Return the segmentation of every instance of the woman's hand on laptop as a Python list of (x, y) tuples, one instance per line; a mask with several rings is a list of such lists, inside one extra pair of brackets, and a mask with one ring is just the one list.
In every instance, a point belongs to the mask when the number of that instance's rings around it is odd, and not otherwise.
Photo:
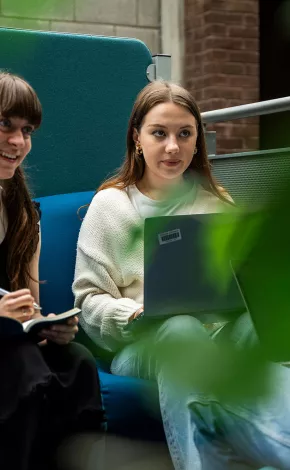
[(130, 322), (135, 319), (144, 311), (144, 307), (143, 306), (141, 307), (130, 316), (128, 322)]

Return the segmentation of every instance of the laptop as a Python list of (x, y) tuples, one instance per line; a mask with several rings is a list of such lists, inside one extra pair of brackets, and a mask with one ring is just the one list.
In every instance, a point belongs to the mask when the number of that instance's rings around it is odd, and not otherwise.
[[(268, 256), (261, 257), (261, 253), (254, 252), (245, 261), (233, 260), (231, 262), (234, 275), (248, 311), (251, 316), (260, 344), (267, 358), (274, 362), (290, 362), (290, 311), (289, 292), (290, 284), (288, 276), (281, 275), (281, 259), (275, 257), (270, 260)], [(286, 260), (288, 264), (289, 259)]]
[(226, 292), (221, 292), (219, 280), (220, 272), (214, 272), (211, 263), (212, 256), (206, 243), (207, 235), (211, 228), (211, 224), (229, 224), (232, 218), (227, 214), (200, 214), (196, 215), (165, 216), (145, 219), (144, 236), (144, 313), (129, 323), (130, 327), (137, 322), (141, 325), (144, 321), (150, 322), (164, 320), (169, 317), (179, 315), (193, 315), (204, 323), (212, 323), (233, 320), (245, 311), (245, 305), (231, 268), (230, 257), (222, 274), (229, 276), (230, 282)]

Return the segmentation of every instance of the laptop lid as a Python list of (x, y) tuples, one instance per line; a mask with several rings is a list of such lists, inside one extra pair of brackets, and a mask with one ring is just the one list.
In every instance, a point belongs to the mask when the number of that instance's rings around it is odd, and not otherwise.
[(205, 323), (217, 322), (231, 320), (245, 311), (245, 305), (232, 272), (229, 259), (228, 268), (231, 281), (227, 292), (221, 292), (217, 274), (215, 283), (211, 280), (209, 273), (210, 267), (208, 263), (209, 258), (205, 244), (205, 230), (210, 230), (210, 224), (214, 222), (224, 224), (229, 222), (227, 214), (197, 214), (199, 215), (167, 216), (145, 219), (144, 246), (144, 309), (146, 317), (163, 318), (169, 316), (181, 314), (192, 314)]
[(279, 272), (278, 267), (259, 256), (252, 255), (245, 261), (231, 260), (232, 268), (245, 303), (254, 325), (261, 345), (266, 355), (270, 360), (280, 362), (286, 362), (290, 360), (290, 308), (289, 301), (285, 301), (285, 293), (289, 292), (290, 283), (288, 277), (279, 276)]

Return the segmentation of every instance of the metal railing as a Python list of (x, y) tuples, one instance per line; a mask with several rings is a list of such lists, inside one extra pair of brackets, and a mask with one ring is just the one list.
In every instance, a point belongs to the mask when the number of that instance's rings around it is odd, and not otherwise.
[(204, 124), (220, 122), (257, 116), (281, 112), (288, 111), (290, 110), (290, 97), (285, 97), (276, 99), (243, 105), (211, 111), (201, 113), (202, 120)]
[(205, 128), (205, 135), (208, 154), (211, 159), (216, 155), (216, 131), (206, 131), (206, 124), (229, 121), (232, 120), (253, 117), (281, 112), (290, 111), (290, 96), (281, 98), (265, 101), (232, 107), (211, 111), (201, 113), (201, 117)]

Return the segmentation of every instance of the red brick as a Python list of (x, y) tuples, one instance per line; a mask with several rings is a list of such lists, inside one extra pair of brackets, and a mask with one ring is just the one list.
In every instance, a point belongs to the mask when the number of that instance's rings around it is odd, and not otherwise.
[[(202, 111), (220, 109), (257, 101), (259, 96), (259, 33), (258, 0), (185, 0), (185, 83), (195, 96)], [(208, 124), (207, 129), (218, 129), (217, 144), (219, 153), (246, 150), (248, 145), (252, 147), (258, 145), (259, 125), (259, 118), (250, 118), (216, 124), (212, 126)]]
[(258, 15), (254, 14), (246, 14), (248, 15), (243, 15), (243, 23), (247, 26), (254, 26), (259, 27), (259, 20)]
[(213, 61), (211, 62), (204, 62), (203, 65), (203, 71), (205, 75), (208, 74), (218, 73), (222, 73), (222, 68), (223, 64), (221, 62)]
[(207, 62), (214, 61), (227, 61), (228, 59), (229, 54), (228, 51), (216, 49), (212, 49), (210, 50), (205, 50), (201, 52), (201, 59), (204, 61), (209, 61)]
[(214, 23), (213, 24), (209, 24), (204, 27), (204, 32), (203, 30), (204, 36), (205, 37), (210, 37), (214, 36), (215, 37), (226, 36), (227, 31), (226, 24)]
[(240, 138), (231, 137), (231, 138), (224, 139), (226, 138), (220, 138), (219, 141), (220, 145), (223, 149), (228, 150), (231, 152), (239, 151), (239, 150), (243, 148), (243, 140), (244, 139)]
[(242, 125), (237, 122), (239, 121), (234, 121), (238, 123), (234, 126), (232, 133), (237, 137), (257, 137), (257, 136), (259, 133), (259, 125), (257, 124), (244, 124)]
[(256, 117), (250, 117), (239, 120), (239, 121), (241, 124), (250, 125), (254, 125), (258, 123), (259, 125), (259, 118), (258, 116)]
[(228, 11), (232, 12), (247, 13), (258, 13), (258, 3), (257, 1), (247, 0), (215, 0), (214, 4), (214, 8), (217, 10), (221, 10), (226, 12)]
[(247, 50), (254, 50), (259, 51), (259, 39), (252, 39), (254, 38), (246, 39), (245, 37), (244, 42), (246, 51)]
[(246, 73), (246, 64), (234, 63), (227, 62), (222, 64), (222, 69), (223, 73), (224, 73), (231, 76), (232, 75), (242, 75)]
[(258, 51), (252, 50), (245, 51), (243, 50), (241, 51), (231, 51), (229, 54), (229, 58), (230, 62), (234, 62), (251, 63), (258, 63), (259, 59), (259, 55)]
[(205, 110), (209, 111), (212, 110), (216, 110), (220, 109), (225, 108), (228, 106), (228, 102), (226, 99), (220, 98), (214, 98), (212, 99), (203, 101), (202, 103), (200, 102), (199, 104), (201, 108), (205, 111)]
[(242, 89), (238, 88), (234, 88), (218, 86), (211, 86), (213, 87), (208, 87), (206, 91), (206, 96), (209, 98), (216, 98), (237, 99), (241, 99), (242, 91)]
[(258, 86), (257, 78), (253, 76), (241, 75), (239, 76), (233, 76), (229, 77), (229, 85), (233, 87), (240, 87), (244, 88), (245, 87), (254, 88)]
[(234, 50), (238, 51), (242, 49), (244, 49), (244, 39), (238, 38), (230, 38), (224, 37), (214, 38), (210, 37), (205, 39), (204, 44), (204, 48), (207, 49), (219, 49)]
[(257, 64), (245, 64), (245, 71), (247, 75), (252, 75), (256, 77), (259, 77), (259, 65)]
[(243, 148), (247, 150), (255, 150), (259, 149), (259, 137), (249, 137), (245, 138), (244, 137), (243, 144)]
[(239, 25), (243, 25), (244, 21), (242, 15), (236, 13), (230, 12), (218, 11), (214, 9), (211, 11), (209, 11), (204, 14), (205, 22), (211, 24), (218, 23), (226, 25), (234, 24)]
[(235, 38), (233, 37), (244, 38), (257, 38), (259, 33), (258, 32), (258, 28), (256, 27), (250, 27), (246, 26), (242, 27), (234, 26), (230, 26), (226, 28), (229, 36)]
[(257, 102), (259, 101), (259, 97), (258, 86), (257, 88), (251, 89), (244, 89), (242, 93), (242, 99), (244, 104), (248, 103), (249, 102)]

